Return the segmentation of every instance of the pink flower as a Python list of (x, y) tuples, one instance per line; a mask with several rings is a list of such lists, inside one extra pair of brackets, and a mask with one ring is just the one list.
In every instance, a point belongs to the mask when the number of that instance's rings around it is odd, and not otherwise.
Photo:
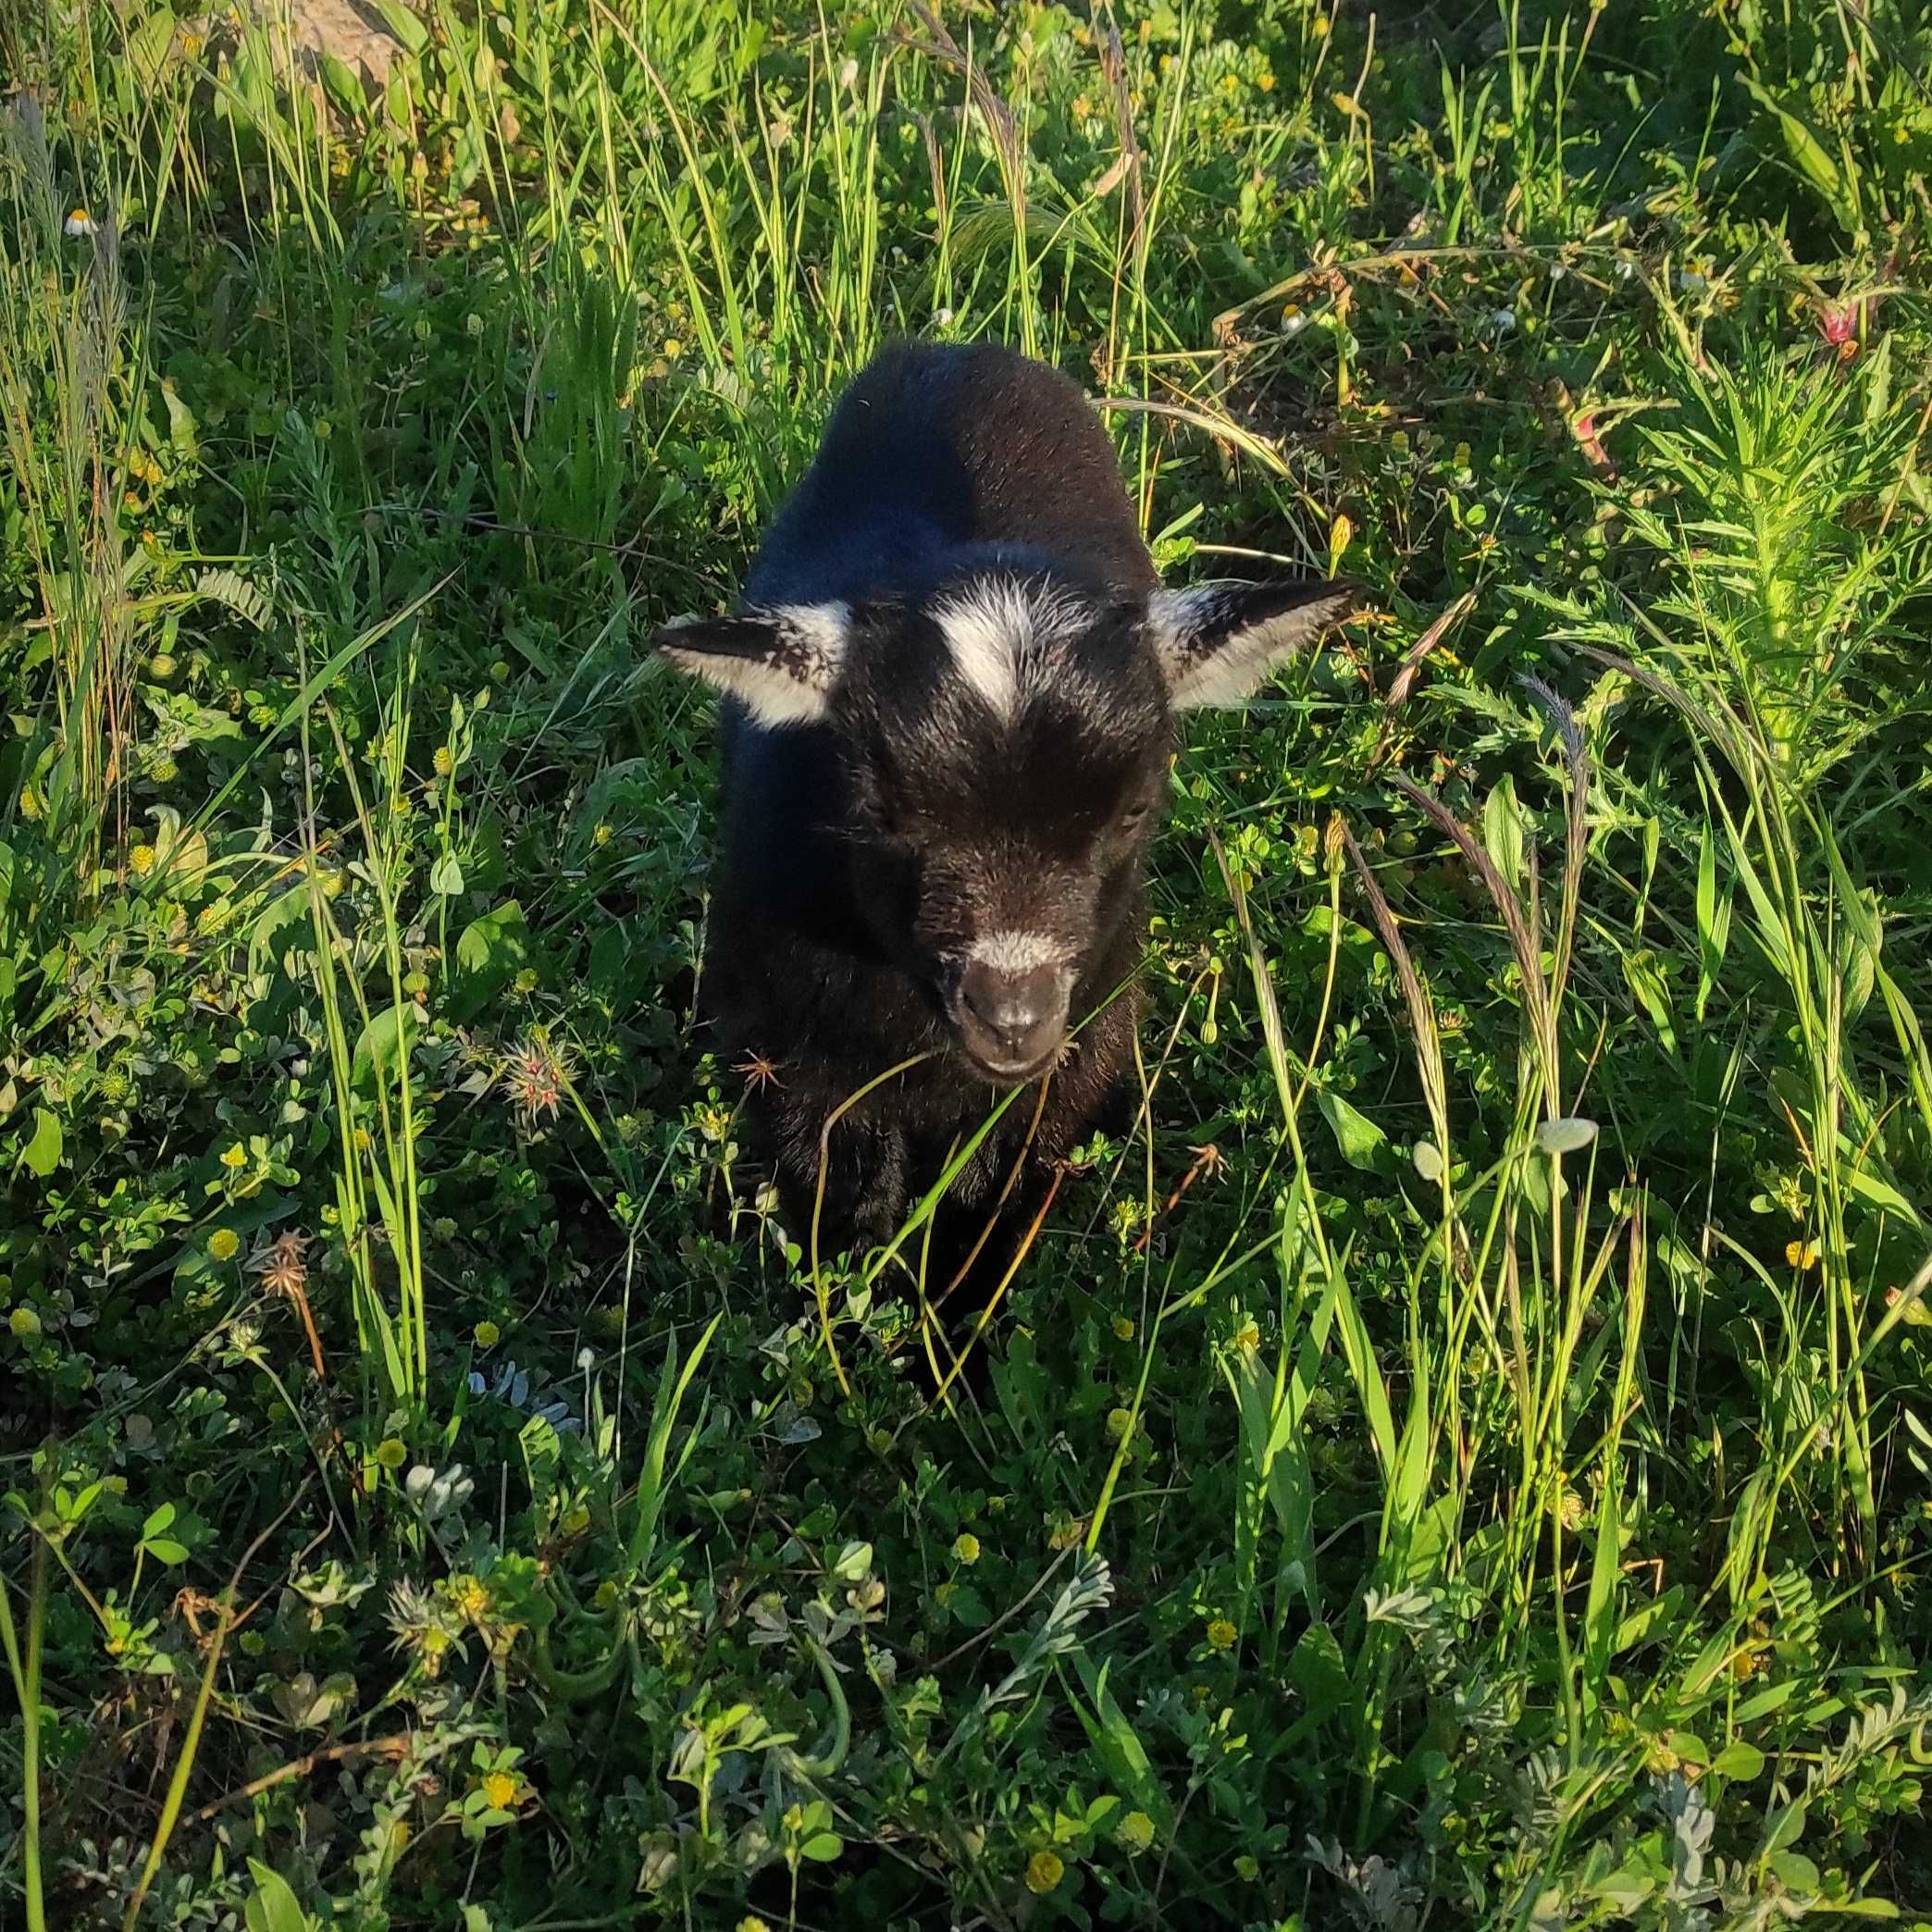
[(1602, 443), (1592, 412), (1586, 411), (1572, 418), (1571, 429), (1586, 460), (1599, 471), (1614, 476), (1615, 464)]
[(1852, 302), (1836, 305), (1821, 304), (1818, 309), (1816, 326), (1825, 343), (1836, 349), (1840, 360), (1849, 360), (1859, 349), (1858, 334), (1861, 318), (1861, 303)]

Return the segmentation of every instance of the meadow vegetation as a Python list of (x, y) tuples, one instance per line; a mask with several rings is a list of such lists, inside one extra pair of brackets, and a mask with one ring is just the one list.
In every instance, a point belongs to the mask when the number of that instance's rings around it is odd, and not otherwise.
[[(380, 87), (330, 61), (292, 85), (284, 26), (136, 0), (0, 19), (0, 1922), (31, 1927), (1188, 1926), (1727, 1928), (1931, 1914), (1932, 1360), (1932, 503), (1926, 291), (1932, 43), (1913, 0), (1661, 0), (1381, 7), (1293, 0), (1106, 8), (428, 0)], [(918, 1219), (886, 1252), (819, 1258), (761, 1194), (737, 1134), (748, 1080), (692, 1031), (712, 795), (709, 702), (645, 650), (664, 617), (722, 604), (846, 377), (894, 334), (1007, 341), (1076, 373), (1102, 402), (1168, 580), (1294, 567), (1363, 581), (1370, 608), (1246, 711), (1192, 722), (1157, 861), (1138, 1125), (1081, 1157), (943, 1401)]]

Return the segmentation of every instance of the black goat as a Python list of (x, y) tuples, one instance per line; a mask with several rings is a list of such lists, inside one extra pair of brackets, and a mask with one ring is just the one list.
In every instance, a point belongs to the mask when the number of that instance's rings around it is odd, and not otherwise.
[[(723, 831), (702, 976), (701, 1009), (726, 1060), (769, 1067), (751, 1096), (755, 1141), (774, 1169), (786, 1221), (802, 1240), (811, 1213), (826, 1116), (875, 1074), (930, 1048), (935, 1056), (873, 1093), (833, 1130), (825, 1194), (824, 1245), (886, 1239), (1004, 1088), (1051, 1077), (1026, 1158), (1034, 1184), (1086, 1133), (1133, 1066), (1133, 972), (1143, 947), (1143, 859), (1166, 794), (1177, 710), (1241, 700), (1282, 659), (1346, 611), (1349, 589), (1312, 580), (1160, 589), (1107, 435), (1080, 389), (1057, 372), (996, 347), (898, 346), (882, 353), (842, 398), (813, 464), (770, 528), (736, 614), (675, 624), (658, 637), (664, 655), (723, 690)], [(1037, 1095), (1011, 1104), (947, 1195), (983, 1220), (1034, 1123)]]

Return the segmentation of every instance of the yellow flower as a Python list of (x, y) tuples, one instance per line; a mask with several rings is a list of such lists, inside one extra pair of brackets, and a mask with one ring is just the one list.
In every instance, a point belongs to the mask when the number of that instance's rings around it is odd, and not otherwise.
[(246, 1166), (248, 1158), (245, 1148), (237, 1142), (225, 1149), (219, 1158), (222, 1165), (230, 1170), (239, 1170)]
[(494, 1809), (508, 1810), (515, 1802), (519, 1790), (519, 1782), (515, 1777), (503, 1771), (496, 1771), (488, 1775), (482, 1781), (481, 1790), (487, 1802)]
[(1024, 1881), (1028, 1889), (1037, 1895), (1044, 1895), (1053, 1890), (1059, 1883), (1064, 1874), (1064, 1865), (1060, 1858), (1050, 1851), (1039, 1851), (1029, 1859), (1025, 1871)]
[(392, 1472), (401, 1469), (407, 1457), (407, 1448), (401, 1439), (390, 1436), (378, 1444), (374, 1458), (380, 1467)]
[(1795, 1240), (1788, 1244), (1786, 1251), (1788, 1263), (1792, 1267), (1801, 1270), (1809, 1270), (1817, 1265), (1820, 1251), (1814, 1242)]
[(241, 1242), (239, 1235), (231, 1229), (222, 1227), (215, 1230), (207, 1239), (206, 1250), (211, 1258), (219, 1263), (232, 1260), (240, 1251)]
[(153, 870), (156, 859), (155, 848), (150, 845), (138, 845), (131, 849), (129, 856), (130, 870), (137, 876), (144, 876)]
[(970, 1532), (962, 1532), (956, 1540), (952, 1547), (952, 1556), (962, 1565), (970, 1566), (977, 1562), (982, 1550), (978, 1539)]
[(1154, 1842), (1156, 1828), (1153, 1821), (1144, 1811), (1134, 1810), (1122, 1820), (1116, 1833), (1117, 1841), (1131, 1854), (1137, 1855), (1148, 1850)]
[(501, 1329), (493, 1320), (486, 1319), (477, 1324), (474, 1331), (474, 1337), (478, 1347), (486, 1350), (494, 1347), (501, 1339)]
[(8, 1314), (8, 1328), (16, 1338), (25, 1340), (42, 1332), (42, 1323), (36, 1310), (26, 1305), (16, 1306)]
[(1217, 1651), (1225, 1652), (1232, 1648), (1238, 1640), (1238, 1630), (1232, 1622), (1224, 1618), (1217, 1618), (1208, 1625), (1207, 1636), (1210, 1647)]
[(608, 823), (600, 823), (593, 830), (593, 844), (600, 848), (607, 844), (613, 835), (613, 829)]
[(1135, 1331), (1135, 1326), (1133, 1319), (1123, 1315), (1117, 1315), (1112, 1320), (1112, 1327), (1115, 1336), (1121, 1341), (1131, 1341)]
[(453, 771), (455, 761), (452, 749), (446, 745), (440, 745), (435, 749), (432, 762), (435, 774), (440, 777), (449, 777)]
[(682, 342), (676, 338), (666, 339), (663, 346), (663, 353), (666, 359), (675, 361), (682, 353)]
[(488, 1591), (475, 1576), (465, 1576), (452, 1579), (450, 1588), (451, 1602), (459, 1614), (473, 1622), (480, 1622), (489, 1608)]

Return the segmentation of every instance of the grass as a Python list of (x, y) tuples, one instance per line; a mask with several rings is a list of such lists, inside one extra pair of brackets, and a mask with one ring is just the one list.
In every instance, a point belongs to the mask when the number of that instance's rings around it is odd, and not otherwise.
[[(291, 87), (285, 25), (96, 6), (0, 25), (14, 93), (0, 142), (0, 1631), (14, 1703), (0, 1736), (0, 1919), (34, 1926), (1152, 1926), (1742, 1927), (1932, 1913), (1925, 1788), (1932, 1507), (1929, 673), (1928, 40), (1904, 0), (1325, 10), (1307, 0), (1107, 11), (429, 3), (381, 89), (332, 66)], [(711, 737), (704, 702), (643, 654), (656, 622), (724, 601), (846, 377), (900, 332), (1012, 341), (1077, 372), (1103, 402), (1158, 562), (1174, 576), (1337, 566), (1372, 587), (1370, 613), (1251, 708), (1191, 731), (1157, 863), (1136, 1131), (1087, 1146), (974, 1345), (991, 1369), (925, 1402), (921, 1216), (881, 1253), (836, 1257), (776, 1220), (737, 1142), (746, 1071), (715, 1064), (690, 1025), (704, 921)]]

